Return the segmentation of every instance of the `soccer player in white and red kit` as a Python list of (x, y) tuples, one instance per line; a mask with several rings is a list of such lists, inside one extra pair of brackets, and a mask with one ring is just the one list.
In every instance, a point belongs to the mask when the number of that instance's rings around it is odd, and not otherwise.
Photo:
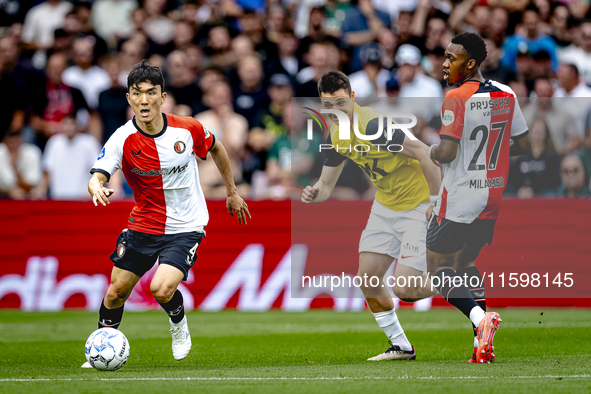
[[(159, 265), (149, 287), (155, 298), (169, 316), (173, 341), (172, 352), (176, 360), (184, 359), (190, 351), (191, 340), (183, 305), (183, 296), (177, 288), (181, 281), (187, 279), (189, 270), (197, 259), (197, 250), (205, 235), (204, 229), (208, 222), (208, 213), (204, 196), (199, 181), (196, 158), (205, 160), (209, 151), (226, 184), (228, 213), (236, 213), (240, 224), (245, 223), (250, 214), (244, 200), (237, 194), (227, 153), (220, 141), (195, 119), (161, 113), (161, 106), (166, 98), (162, 73), (159, 68), (150, 66), (146, 59), (134, 66), (129, 75), (127, 99), (134, 112), (134, 118), (119, 128), (106, 143), (91, 171), (92, 176), (87, 187), (96, 207), (98, 203), (107, 206), (108, 198), (114, 191), (103, 186), (118, 169), (122, 170), (134, 194), (136, 203), (128, 219), (128, 228), (123, 230), (117, 241), (117, 247), (110, 257), (114, 263), (110, 285), (99, 310), (99, 327), (118, 327), (122, 319), (124, 304), (138, 281), (158, 260)], [(86, 362), (84, 368), (91, 366)]]
[(486, 312), (484, 289), (481, 275), (474, 263), (483, 246), (492, 242), (495, 222), (499, 214), (502, 194), (507, 182), (510, 154), (518, 154), (518, 144), (512, 142), (528, 135), (528, 129), (513, 91), (507, 86), (494, 81), (484, 80), (478, 67), (486, 57), (486, 47), (481, 37), (473, 33), (462, 33), (452, 39), (445, 52), (444, 77), (450, 85), (460, 85), (448, 93), (444, 100), (442, 111), (441, 144), (430, 147), (430, 156), (436, 161), (443, 164), (443, 178), (440, 192), (427, 228), (427, 258), (429, 271), (441, 295), (451, 304), (460, 310), (469, 318), (476, 329), (473, 358), (469, 362), (488, 363), (494, 358), (492, 341), (501, 319), (496, 312)]

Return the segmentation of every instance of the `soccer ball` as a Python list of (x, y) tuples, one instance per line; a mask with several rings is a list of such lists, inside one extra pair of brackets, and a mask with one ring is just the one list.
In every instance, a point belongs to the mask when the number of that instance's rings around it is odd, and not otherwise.
[(120, 369), (127, 361), (130, 353), (130, 346), (128, 340), (122, 332), (113, 328), (100, 328), (92, 333), (86, 341), (85, 350), (86, 359), (95, 369), (103, 371), (112, 371)]

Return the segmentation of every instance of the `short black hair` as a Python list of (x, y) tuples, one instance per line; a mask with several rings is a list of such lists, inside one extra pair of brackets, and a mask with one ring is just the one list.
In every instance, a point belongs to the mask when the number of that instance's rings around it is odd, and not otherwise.
[(469, 57), (475, 60), (478, 67), (486, 59), (487, 55), (486, 45), (483, 39), (478, 34), (469, 32), (465, 32), (457, 35), (450, 41), (454, 44), (461, 45), (467, 53)]
[(329, 71), (322, 76), (318, 82), (318, 92), (320, 97), (323, 93), (327, 93), (331, 94), (343, 88), (350, 96), (352, 91), (349, 79), (343, 72), (339, 71)]
[(158, 67), (149, 65), (149, 61), (146, 59), (142, 60), (134, 66), (129, 74), (127, 79), (127, 83), (128, 91), (133, 86), (137, 86), (138, 83), (145, 82), (149, 82), (155, 86), (160, 85), (161, 87), (161, 92), (165, 91), (164, 79), (163, 77), (162, 70)]

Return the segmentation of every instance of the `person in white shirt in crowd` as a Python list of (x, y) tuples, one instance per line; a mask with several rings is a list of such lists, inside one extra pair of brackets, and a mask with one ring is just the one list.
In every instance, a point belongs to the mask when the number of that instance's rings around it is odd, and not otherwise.
[(99, 142), (89, 134), (79, 132), (75, 116), (68, 116), (61, 121), (61, 133), (53, 135), (47, 143), (43, 155), (42, 164), (44, 175), (41, 182), (32, 192), (34, 198), (42, 199), (48, 196), (55, 200), (80, 200), (89, 198), (87, 187), (88, 175), (88, 169), (92, 167), (101, 150)]
[(406, 100), (410, 112), (420, 116), (428, 122), (434, 117), (439, 116), (441, 103), (437, 98), (443, 97), (443, 91), (440, 83), (434, 79), (424, 74), (423, 70), (420, 64), (421, 60), (421, 51), (416, 47), (409, 44), (404, 44), (399, 47), (396, 55), (396, 63), (398, 67), (397, 78), (400, 84), (399, 98), (418, 98), (414, 100)]
[(569, 113), (574, 117), (580, 140), (584, 138), (585, 131), (584, 127), (587, 115), (591, 109), (591, 88), (587, 86), (580, 77), (577, 65), (564, 63), (559, 66), (557, 73), (557, 77), (560, 87), (555, 90), (554, 97), (558, 98), (555, 102), (558, 108)]
[(73, 43), (74, 59), (75, 65), (66, 69), (62, 75), (62, 79), (67, 85), (77, 88), (82, 92), (89, 107), (93, 110), (97, 108), (98, 104), (98, 98), (101, 92), (111, 87), (112, 83), (107, 71), (94, 64), (94, 38), (91, 36), (82, 36), (75, 39)]
[(137, 0), (102, 0), (93, 2), (92, 11), (92, 21), (98, 35), (100, 35), (104, 40), (113, 42), (119, 39), (125, 38), (130, 36), (134, 28), (131, 22), (131, 13), (138, 7)]
[(20, 131), (9, 131), (4, 137), (2, 143), (0, 143), (0, 196), (7, 196), (13, 199), (23, 199), (27, 197), (29, 192), (40, 182), (41, 176), (41, 160), (42, 152), (36, 145), (25, 143), (22, 140)]
[(392, 76), (390, 72), (382, 66), (382, 62), (385, 52), (381, 45), (373, 42), (362, 45), (360, 56), (362, 64), (362, 70), (355, 72), (349, 76), (351, 87), (357, 97), (387, 97), (386, 90), (386, 84)]
[(73, 6), (71, 2), (59, 0), (48, 0), (30, 9), (26, 15), (23, 27), (22, 40), (28, 49), (41, 50), (49, 49), (53, 43), (55, 30), (62, 27), (66, 14), (72, 10)]
[(559, 52), (559, 59), (561, 63), (568, 63), (575, 64), (580, 74), (587, 85), (591, 84), (591, 21), (585, 21), (580, 25), (579, 45), (572, 44), (567, 47), (561, 52)]

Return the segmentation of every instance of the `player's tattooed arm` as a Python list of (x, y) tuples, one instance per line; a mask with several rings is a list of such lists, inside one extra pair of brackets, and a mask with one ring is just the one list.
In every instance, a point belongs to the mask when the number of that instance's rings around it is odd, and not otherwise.
[(88, 190), (92, 198), (93, 204), (96, 206), (98, 206), (97, 202), (99, 202), (104, 206), (110, 203), (108, 197), (112, 195), (115, 191), (112, 189), (105, 188), (104, 186), (108, 179), (106, 175), (100, 172), (94, 172), (88, 184)]
[(435, 145), (431, 146), (429, 152), (431, 158), (436, 161), (440, 163), (449, 163), (453, 161), (456, 157), (459, 143), (459, 141), (449, 138), (442, 138), (440, 143)]
[(229, 158), (226, 150), (221, 142), (217, 138), (214, 145), (211, 149), (210, 152), (215, 163), (223, 179), (226, 186), (227, 199), (226, 203), (228, 212), (232, 217), (235, 213), (238, 218), (239, 224), (247, 224), (246, 219), (251, 217), (248, 207), (242, 198), (238, 195), (233, 177)]
[(337, 182), (344, 167), (345, 162), (344, 161), (335, 167), (324, 165), (322, 171), (320, 178), (317, 183), (312, 186), (307, 186), (302, 192), (301, 201), (306, 204), (323, 202), (329, 197)]

